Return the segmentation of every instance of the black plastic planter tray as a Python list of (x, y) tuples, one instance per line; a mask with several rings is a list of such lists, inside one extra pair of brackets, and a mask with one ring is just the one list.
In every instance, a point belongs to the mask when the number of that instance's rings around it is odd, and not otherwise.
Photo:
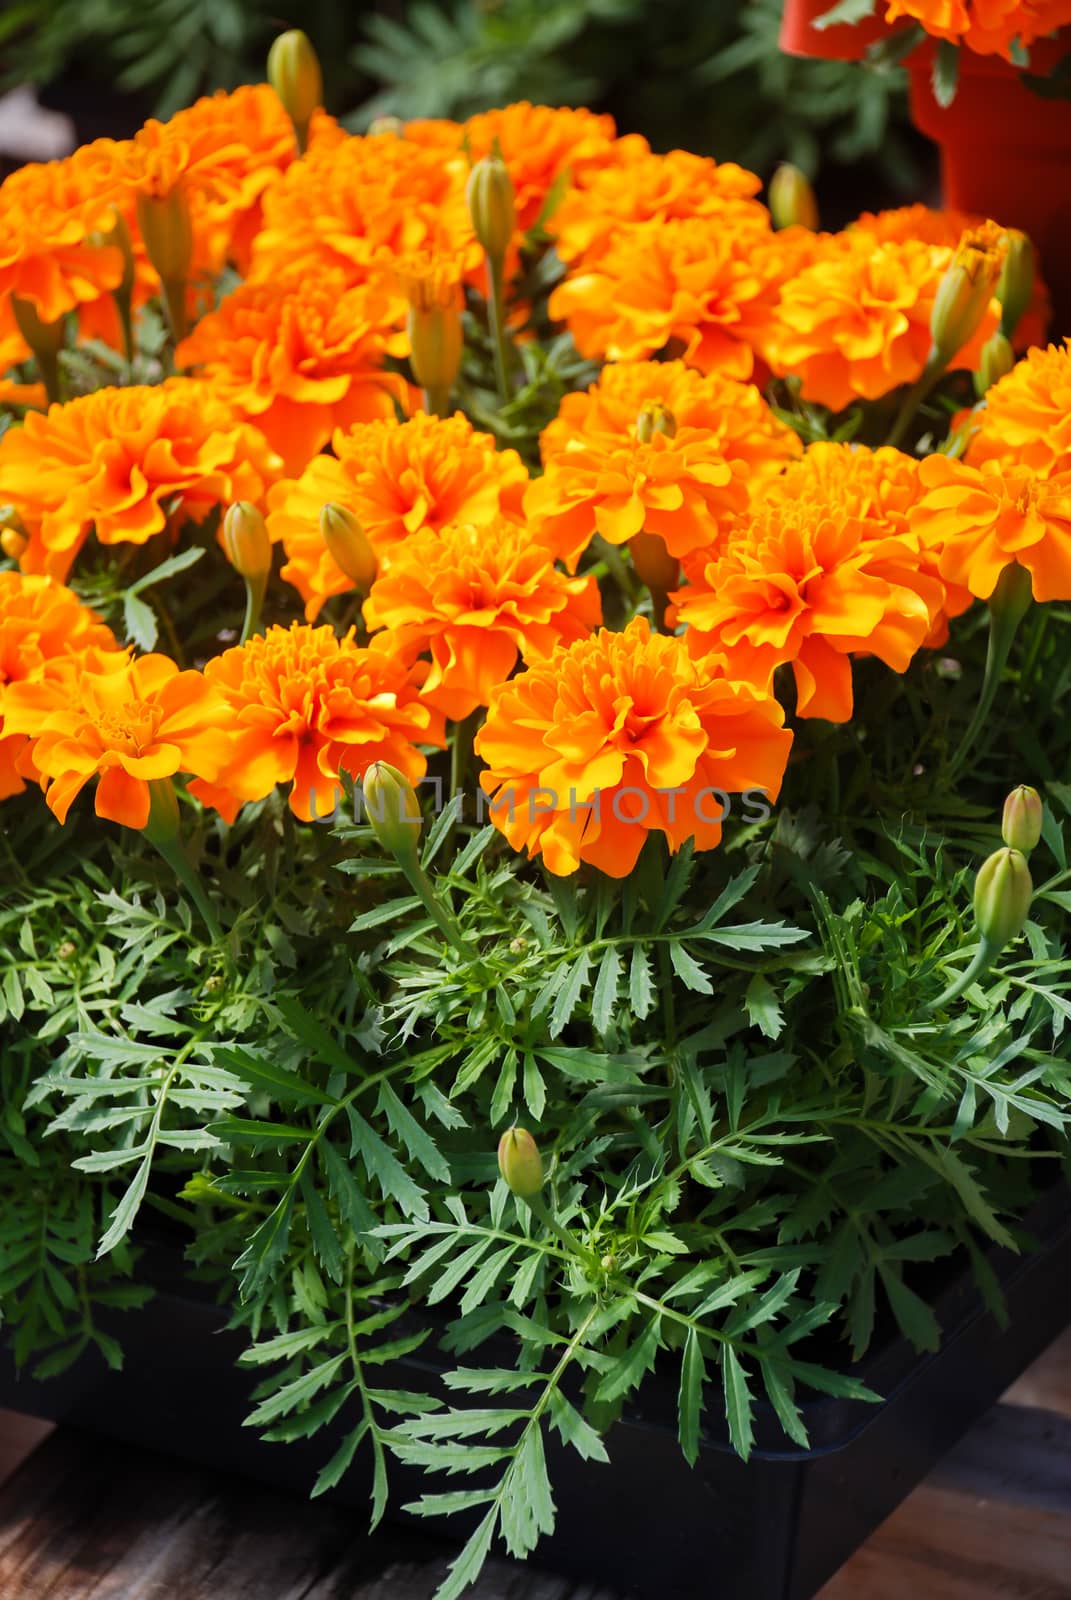
[[(904, 1341), (888, 1341), (853, 1370), (885, 1399), (880, 1406), (815, 1398), (802, 1406), (812, 1449), (788, 1448), (770, 1407), (756, 1406), (757, 1451), (746, 1466), (731, 1452), (720, 1407), (709, 1411), (698, 1465), (689, 1469), (676, 1444), (673, 1384), (656, 1379), (643, 1387), (640, 1406), (611, 1431), (609, 1467), (583, 1463), (573, 1452), (552, 1447), (550, 1464), (559, 1516), (557, 1532), (538, 1549), (539, 1565), (651, 1600), (808, 1600), (1029, 1363), (1071, 1322), (1071, 1191), (1061, 1182), (1024, 1219), (1040, 1248), (1028, 1257), (997, 1251), (991, 1258), (1008, 1298), (1009, 1322), (1002, 1330), (982, 1307), (967, 1273), (949, 1283), (935, 1306), (946, 1335), (937, 1355), (918, 1357)], [(334, 1447), (331, 1437), (269, 1445), (242, 1424), (254, 1378), (234, 1364), (247, 1340), (223, 1329), (220, 1309), (190, 1294), (178, 1255), (151, 1260), (160, 1293), (149, 1306), (116, 1322), (127, 1356), (123, 1372), (114, 1374), (94, 1358), (45, 1383), (15, 1374), (9, 1352), (0, 1353), (0, 1406), (68, 1423), (306, 1493)], [(391, 1379), (427, 1388), (436, 1370), (428, 1359), (411, 1358)], [(368, 1504), (359, 1461), (332, 1498), (356, 1505)], [(418, 1474), (399, 1472), (395, 1505), (416, 1496)]]

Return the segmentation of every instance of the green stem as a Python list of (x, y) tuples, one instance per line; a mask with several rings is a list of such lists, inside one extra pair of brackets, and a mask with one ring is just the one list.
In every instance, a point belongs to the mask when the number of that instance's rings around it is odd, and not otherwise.
[(446, 939), (467, 959), (474, 959), (476, 953), (464, 938), (455, 919), (443, 904), (414, 852), (398, 853), (396, 858), (405, 876)]
[(46, 391), (47, 400), (51, 404), (59, 403), (62, 399), (62, 388), (58, 352), (51, 350), (36, 350), (35, 357), (39, 374)]
[(932, 349), (920, 376), (907, 392), (892, 428), (885, 442), (887, 446), (899, 447), (915, 415), (946, 369), (947, 361)]
[(162, 298), (168, 326), (171, 334), (173, 345), (177, 347), (186, 334), (186, 284), (184, 279), (176, 281), (162, 282)]
[(928, 1016), (939, 1010), (944, 1009), (966, 991), (968, 987), (990, 967), (1000, 952), (1000, 946), (995, 946), (989, 941), (982, 939), (974, 956), (967, 968), (936, 999), (925, 1006), (923, 1015)]
[(1032, 596), (1030, 574), (1014, 561), (1004, 571), (989, 601), (989, 635), (983, 685), (975, 711), (964, 735), (947, 768), (947, 778), (953, 782), (971, 751), (991, 711), (1019, 625), (1030, 605)]
[(245, 579), (246, 599), (246, 607), (240, 641), (243, 645), (259, 630), (260, 617), (267, 586), (267, 574), (258, 577)]
[(223, 932), (202, 884), (187, 859), (177, 835), (169, 839), (152, 837), (152, 842), (162, 857), (174, 873), (176, 878), (187, 891), (197, 908), (214, 942), (222, 945), (224, 940)]
[(567, 1231), (554, 1217), (541, 1193), (522, 1198), (522, 1203), (527, 1205), (537, 1219), (558, 1238), (571, 1256), (580, 1258), (588, 1269), (597, 1268), (598, 1262), (594, 1252)]
[(506, 404), (510, 397), (508, 381), (508, 346), (506, 338), (504, 308), (504, 263), (502, 258), (489, 256), (487, 260), (489, 295), (488, 299), (490, 328), (492, 337), (496, 383), (501, 401)]
[(135, 357), (135, 347), (133, 331), (132, 295), (130, 290), (120, 288), (113, 291), (113, 297), (119, 314), (124, 354), (127, 366), (127, 374), (128, 380), (132, 375), (132, 370)]
[(464, 786), (467, 779), (480, 712), (478, 708), (467, 717), (455, 724), (453, 742), (451, 751), (450, 791), (447, 797), (447, 804), (457, 804), (464, 791)]

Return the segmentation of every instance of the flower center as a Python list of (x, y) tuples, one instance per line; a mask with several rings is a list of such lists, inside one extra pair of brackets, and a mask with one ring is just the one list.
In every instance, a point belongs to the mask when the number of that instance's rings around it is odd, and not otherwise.
[(95, 719), (95, 725), (104, 743), (110, 748), (129, 755), (140, 756), (155, 740), (159, 717), (158, 708), (139, 701), (129, 702), (121, 711), (112, 713), (100, 713)]

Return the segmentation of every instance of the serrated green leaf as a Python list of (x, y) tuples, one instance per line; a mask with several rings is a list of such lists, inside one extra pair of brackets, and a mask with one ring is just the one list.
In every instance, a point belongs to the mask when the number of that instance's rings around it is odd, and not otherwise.
[(752, 1399), (745, 1371), (735, 1350), (731, 1345), (722, 1345), (722, 1362), (725, 1405), (731, 1441), (737, 1452), (745, 1462), (749, 1459), (754, 1441), (752, 1418)]
[(629, 985), (629, 995), (631, 1008), (638, 1020), (646, 1019), (654, 1004), (655, 994), (652, 978), (650, 961), (646, 951), (642, 945), (636, 944), (633, 948), (630, 964)]
[(592, 998), (592, 1022), (597, 1033), (605, 1035), (614, 1016), (622, 967), (621, 958), (617, 946), (612, 944), (604, 950)]

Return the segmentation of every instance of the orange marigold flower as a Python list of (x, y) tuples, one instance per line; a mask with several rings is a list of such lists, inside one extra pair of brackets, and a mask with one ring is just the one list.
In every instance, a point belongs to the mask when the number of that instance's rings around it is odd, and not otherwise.
[(405, 404), (409, 392), (400, 376), (382, 370), (385, 356), (406, 354), (406, 340), (395, 331), (398, 303), (382, 286), (362, 285), (346, 287), (343, 280), (324, 275), (241, 285), (223, 300), (218, 310), (204, 317), (176, 353), (178, 363), (210, 381), (217, 394), (239, 414), (255, 424), (290, 474), (297, 475), (328, 442), (334, 430), (378, 418), (394, 418), (396, 402)]
[[(163, 123), (152, 118), (122, 149), (120, 182), (130, 194), (142, 192), (160, 199), (180, 186), (188, 197), (194, 228), (197, 261), (202, 270), (217, 272), (229, 256), (243, 269), (247, 264), (250, 246), (261, 221), (261, 204), (266, 193), (295, 161), (292, 126), (274, 91), (265, 83), (204, 96)], [(314, 119), (312, 143), (321, 151), (331, 149), (342, 136), (330, 119)]]
[(374, 583), (362, 610), (368, 630), (386, 630), (377, 640), (407, 661), (429, 652), (433, 666), (422, 688), (425, 699), (448, 718), (459, 721), (488, 701), (492, 690), (507, 679), (521, 656), (527, 662), (548, 656), (557, 645), (585, 637), (602, 620), (598, 587), (593, 577), (569, 578), (556, 570), (549, 552), (535, 544), (524, 526), (501, 518), (479, 527), (459, 523), (413, 535), (394, 552), (389, 571)]
[(726, 459), (744, 462), (752, 475), (764, 481), (777, 475), (787, 461), (800, 455), (803, 448), (797, 433), (777, 418), (753, 383), (740, 383), (717, 373), (703, 374), (679, 361), (612, 362), (603, 368), (596, 383), (586, 391), (564, 395), (558, 413), (539, 438), (544, 464), (578, 438), (605, 437), (618, 440), (634, 435), (639, 414), (646, 405), (660, 404), (673, 414), (679, 429), (705, 429)]
[(515, 849), (526, 848), (557, 876), (571, 874), (584, 861), (619, 879), (631, 871), (649, 832), (661, 831), (674, 851), (691, 838), (701, 850), (719, 844), (725, 795), (756, 789), (776, 797), (792, 740), (778, 703), (762, 689), (728, 680), (712, 662), (692, 659), (681, 639), (652, 633), (645, 619), (636, 617), (622, 633), (603, 631), (558, 651), (497, 689), (474, 748), (490, 770), (481, 774), (481, 786), (491, 798), (490, 817)]
[(615, 126), (612, 117), (582, 108), (556, 108), (523, 101), (471, 116), (462, 127), (462, 140), (473, 164), (497, 148), (508, 169), (514, 186), (518, 230), (525, 233), (536, 224), (557, 183), (583, 184), (614, 159)]
[(351, 632), (339, 640), (331, 628), (294, 623), (288, 628), (276, 626), (207, 662), (204, 675), (225, 701), (227, 723), (236, 730), (233, 751), (225, 770), (216, 778), (190, 785), (191, 792), (232, 820), (242, 803), (266, 797), (277, 784), (290, 784), (289, 807), (302, 821), (321, 819), (331, 814), (341, 790), (340, 772), (359, 778), (373, 761), (388, 761), (415, 783), (424, 773), (427, 764), (416, 743), (442, 743), (441, 724), (419, 696), (420, 670), (410, 669), (390, 653), (357, 647)]
[(281, 575), (298, 589), (306, 603), (306, 618), (313, 621), (329, 596), (351, 591), (353, 585), (329, 555), (319, 530), (319, 511), (325, 503), (338, 503), (358, 518), (377, 555), (381, 571), (388, 569), (394, 548), (424, 528), (439, 529), (453, 521), (485, 526), (503, 515), (520, 521), (527, 471), (515, 450), (497, 450), (492, 436), (477, 432), (460, 413), (446, 420), (419, 413), (404, 423), (371, 422), (334, 435), (334, 457), (315, 457), (299, 479), (280, 482), (268, 494), (268, 527), (274, 541), (281, 539), (288, 559)]
[(569, 191), (546, 224), (554, 236), (559, 256), (569, 265), (590, 267), (606, 253), (622, 229), (655, 220), (702, 218), (716, 218), (723, 228), (746, 231), (761, 236), (770, 230), (768, 210), (753, 198), (762, 188), (761, 179), (734, 163), (717, 164), (713, 159), (677, 149), (661, 156), (648, 150), (642, 156), (595, 171), (585, 187)]
[[(966, 231), (980, 227), (986, 220), (982, 215), (951, 209), (936, 209), (918, 203), (876, 213), (863, 213), (849, 229), (868, 233), (880, 242), (914, 240), (927, 244), (955, 249)], [(1013, 342), (1018, 351), (1042, 342), (1051, 321), (1052, 309), (1049, 291), (1040, 274), (1036, 270), (1030, 303), (1015, 327)]]
[(549, 301), (550, 315), (567, 324), (583, 356), (616, 360), (644, 359), (672, 344), (682, 349), (684, 359), (704, 372), (716, 371), (746, 380), (754, 369), (754, 352), (767, 337), (786, 260), (785, 248), (769, 236), (726, 228), (714, 217), (651, 221), (624, 230), (590, 267), (583, 266), (555, 290)]
[(61, 683), (43, 681), (18, 683), (8, 689), (4, 705), (5, 728), (34, 738), (33, 760), (45, 789), (47, 802), (60, 822), (65, 822), (70, 805), (91, 778), (99, 776), (95, 800), (96, 815), (139, 829), (149, 821), (150, 783), (183, 772), (211, 780), (217, 777), (231, 749), (226, 702), (197, 671), (181, 671), (167, 656), (152, 654), (135, 659), (106, 657), (80, 671), (66, 671)]
[(465, 196), (468, 163), (460, 149), (452, 158), (391, 134), (375, 134), (312, 148), (264, 196), (264, 226), (254, 242), (251, 276), (260, 280), (277, 276), (282, 269), (320, 272), (327, 266), (343, 274), (349, 283), (363, 282), (376, 272), (390, 271), (397, 256), (423, 250), (445, 256), (463, 255), (467, 269), (479, 266), (483, 255), (472, 233)]
[(208, 384), (178, 377), (159, 385), (101, 389), (40, 413), (28, 412), (21, 426), (10, 428), (0, 440), (0, 501), (10, 503), (33, 538), (22, 568), (65, 576), (91, 526), (102, 543), (144, 542), (176, 519), (201, 521), (215, 506), (240, 499), (258, 501), (282, 465), (256, 429), (241, 421)]
[(67, 588), (44, 576), (26, 576), (9, 570), (0, 572), (0, 800), (25, 789), (24, 777), (35, 775), (27, 733), (11, 732), (5, 725), (5, 701), (14, 684), (54, 682), (63, 667), (91, 652), (110, 652), (119, 648), (110, 629)]
[(976, 414), (979, 425), (969, 443), (965, 460), (974, 467), (990, 459), (1006, 466), (1025, 465), (1044, 478), (1071, 471), (1071, 341), (1063, 345), (1033, 350), (985, 394), (985, 406)]
[(1009, 61), (1014, 60), (1013, 49), (1014, 44), (1026, 47), (1071, 21), (1071, 0), (887, 0), (885, 19), (890, 23), (907, 18), (920, 22), (930, 35), (958, 44), (962, 43), (981, 54), (999, 54)]
[(638, 435), (634, 419), (631, 437), (579, 437), (551, 456), (544, 475), (530, 483), (524, 504), (534, 535), (573, 571), (596, 532), (613, 545), (621, 545), (643, 532), (662, 538), (670, 556), (679, 558), (713, 543), (723, 522), (748, 504), (748, 470), (741, 461), (726, 460), (715, 436), (700, 428), (677, 428), (674, 434), (654, 430), (646, 440)]
[(920, 464), (919, 473), (923, 494), (910, 515), (910, 526), (936, 555), (938, 571), (947, 581), (962, 585), (981, 600), (990, 598), (1004, 569), (1016, 561), (1031, 574), (1033, 597), (1039, 601), (1071, 599), (1071, 470), (1043, 479), (1030, 467), (986, 459), (978, 468), (940, 456), (930, 456)]
[(119, 149), (112, 140), (100, 140), (61, 160), (42, 164), (30, 163), (14, 171), (0, 186), (0, 301), (12, 293), (32, 303), (43, 322), (54, 322), (73, 309), (111, 293), (123, 276), (123, 260), (118, 248), (94, 242), (94, 234), (109, 227), (112, 202), (106, 193), (97, 192), (93, 176), (102, 154)]
[(743, 517), (711, 560), (701, 553), (684, 565), (690, 585), (674, 594), (674, 620), (687, 625), (686, 643), (693, 654), (717, 653), (729, 674), (769, 688), (776, 668), (791, 662), (796, 683), (798, 715), (842, 722), (850, 718), (853, 706), (851, 654), (875, 655), (896, 672), (903, 672), (927, 636), (945, 598), (942, 586), (921, 570), (915, 542), (895, 537), (868, 538), (865, 524), (833, 505), (772, 499), (759, 503), (747, 518)]
[(892, 447), (869, 448), (820, 440), (809, 446), (800, 459), (792, 464), (763, 491), (772, 503), (808, 505), (817, 516), (830, 512), (861, 523), (864, 538), (872, 544), (891, 536), (912, 550), (923, 578), (938, 579), (938, 587), (927, 586), (924, 592), (931, 609), (931, 629), (922, 644), (935, 649), (948, 638), (948, 618), (960, 615), (974, 600), (968, 590), (939, 579), (935, 553), (910, 530), (909, 514), (921, 496), (918, 460)]
[[(776, 418), (755, 387), (714, 374), (704, 375), (679, 362), (615, 362), (604, 368), (597, 382), (586, 392), (565, 396), (557, 416), (540, 437), (546, 475), (530, 484), (525, 508), (536, 532), (573, 571), (596, 530), (611, 542), (619, 544), (644, 528), (663, 537), (670, 553), (679, 557), (716, 539), (719, 522), (728, 512), (743, 508), (749, 490), (774, 478), (803, 449), (797, 434)], [(639, 415), (649, 407), (663, 407), (677, 424), (672, 437), (657, 431), (646, 444), (636, 435)]]
[[(931, 346), (930, 321), (935, 295), (953, 251), (912, 240), (880, 243), (856, 228), (833, 243), (826, 254), (785, 283), (766, 357), (775, 371), (799, 376), (804, 398), (839, 411), (858, 398), (875, 399), (920, 376)], [(977, 367), (982, 345), (999, 323), (999, 306), (993, 300), (978, 331), (956, 357), (955, 366)]]

